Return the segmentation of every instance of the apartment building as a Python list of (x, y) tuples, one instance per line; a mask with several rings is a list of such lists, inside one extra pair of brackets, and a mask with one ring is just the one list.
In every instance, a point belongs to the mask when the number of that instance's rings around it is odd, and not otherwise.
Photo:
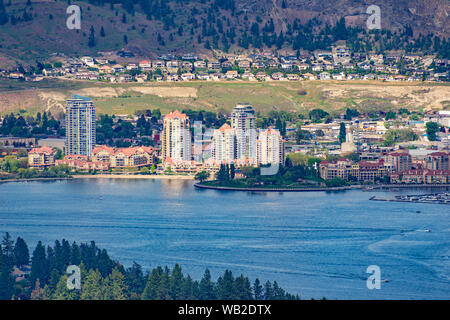
[(191, 161), (191, 135), (189, 118), (184, 114), (176, 110), (164, 116), (163, 123), (163, 127), (161, 139), (162, 153), (161, 151), (162, 160), (165, 161), (169, 158), (176, 160)]
[(142, 146), (138, 147), (120, 148), (112, 148), (104, 145), (96, 147), (93, 151), (93, 160), (97, 162), (108, 163), (111, 168), (137, 167), (148, 166), (155, 162), (155, 152), (154, 148)]
[(433, 152), (435, 153), (428, 154), (425, 159), (425, 166), (427, 169), (434, 170), (450, 170), (449, 161), (449, 153), (445, 152)]
[(260, 131), (258, 136), (257, 145), (257, 161), (258, 165), (275, 164), (284, 164), (284, 142), (279, 130), (274, 129), (270, 126), (268, 129)]
[(237, 146), (236, 133), (236, 129), (231, 128), (231, 126), (226, 123), (219, 128), (213, 131), (212, 143), (211, 148), (211, 156), (213, 161), (218, 164), (230, 164), (236, 160)]
[(56, 155), (57, 150), (49, 147), (43, 146), (44, 147), (34, 148), (28, 153), (28, 166), (30, 167), (39, 168), (43, 168), (55, 165)]
[(257, 159), (257, 132), (255, 111), (249, 103), (238, 103), (233, 109), (231, 116), (231, 127), (236, 130), (237, 144), (237, 152), (236, 156), (239, 161), (245, 163), (256, 163)]
[(66, 125), (66, 137), (65, 154), (73, 154), (84, 155), (91, 159), (93, 147), (95, 147), (96, 137), (96, 112), (94, 104), (90, 98), (84, 97), (77, 95), (73, 95), (72, 98), (67, 100), (66, 113), (65, 119)]
[(386, 163), (390, 165), (391, 166), (393, 171), (399, 172), (409, 170), (412, 168), (412, 158), (410, 154), (405, 152), (392, 152), (394, 153), (389, 153), (385, 158)]

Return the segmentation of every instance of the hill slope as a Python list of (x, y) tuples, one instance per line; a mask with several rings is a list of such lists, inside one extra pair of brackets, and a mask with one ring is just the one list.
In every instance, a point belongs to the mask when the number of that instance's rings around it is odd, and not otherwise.
[[(0, 66), (14, 65), (16, 61), (26, 64), (44, 59), (54, 52), (61, 52), (70, 55), (93, 54), (98, 51), (128, 49), (137, 55), (155, 57), (163, 53), (173, 52), (178, 53), (186, 52), (208, 53), (210, 49), (228, 50), (261, 48), (300, 50), (327, 49), (335, 40), (347, 40), (349, 44), (359, 50), (384, 50), (395, 49), (440, 51), (442, 55), (448, 54), (448, 44), (441, 41), (450, 34), (450, 3), (446, 0), (388, 0), (378, 1), (381, 11), (382, 33), (368, 33), (365, 24), (368, 17), (366, 10), (373, 0), (340, 0), (331, 2), (318, 0), (162, 0), (100, 0), (70, 1), (82, 8), (81, 30), (69, 30), (66, 26), (68, 0), (0, 0)], [(91, 25), (96, 46), (88, 47)], [(436, 43), (435, 36), (442, 38)], [(103, 27), (104, 37), (100, 32)]]

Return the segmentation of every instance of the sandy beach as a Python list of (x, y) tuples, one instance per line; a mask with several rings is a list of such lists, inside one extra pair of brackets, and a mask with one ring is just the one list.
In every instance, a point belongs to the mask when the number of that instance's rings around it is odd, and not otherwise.
[(189, 180), (193, 180), (194, 178), (193, 176), (181, 175), (143, 175), (121, 174), (97, 174), (95, 175), (74, 175), (73, 178), (76, 179), (98, 179), (102, 178), (117, 179), (176, 179)]

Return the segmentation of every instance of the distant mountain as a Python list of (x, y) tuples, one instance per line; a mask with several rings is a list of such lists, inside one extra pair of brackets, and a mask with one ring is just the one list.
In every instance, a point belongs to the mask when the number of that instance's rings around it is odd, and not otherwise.
[[(436, 53), (442, 57), (450, 58), (448, 35), (450, 34), (450, 2), (446, 0), (337, 0), (333, 1), (313, 0), (88, 0), (82, 1), (60, 0), (0, 0), (0, 69), (13, 66), (18, 62), (22, 64), (33, 64), (56, 52), (71, 55), (94, 54), (99, 51), (104, 51), (125, 49), (139, 56), (154, 58), (163, 53), (210, 53), (212, 48), (224, 51), (238, 51), (258, 49), (289, 50), (294, 52), (306, 50), (327, 49), (338, 40), (346, 40), (348, 46), (357, 51), (370, 51), (403, 50), (410, 52)], [(81, 30), (69, 30), (65, 23), (69, 16), (66, 12), (69, 3), (80, 6), (82, 11)], [(381, 30), (369, 31), (365, 25), (369, 16), (365, 10), (375, 2), (381, 8)]]

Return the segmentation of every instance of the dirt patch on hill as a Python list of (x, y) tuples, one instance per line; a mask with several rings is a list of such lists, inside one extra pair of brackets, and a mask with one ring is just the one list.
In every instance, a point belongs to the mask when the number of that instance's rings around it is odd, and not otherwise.
[(170, 87), (150, 86), (146, 86), (144, 87), (130, 87), (129, 89), (143, 94), (156, 95), (163, 98), (168, 97), (191, 98), (197, 98), (197, 88), (189, 87), (174, 87), (168, 86)]
[(410, 106), (422, 107), (426, 110), (431, 109), (441, 109), (444, 107), (443, 102), (450, 100), (450, 87), (446, 86), (402, 85), (391, 85), (387, 84), (373, 85), (358, 85), (344, 84), (340, 85), (330, 84), (321, 86), (321, 90), (327, 98), (336, 99), (346, 97), (350, 97), (356, 99), (360, 99), (366, 97), (381, 97), (389, 99), (394, 105), (398, 105), (404, 103)]

